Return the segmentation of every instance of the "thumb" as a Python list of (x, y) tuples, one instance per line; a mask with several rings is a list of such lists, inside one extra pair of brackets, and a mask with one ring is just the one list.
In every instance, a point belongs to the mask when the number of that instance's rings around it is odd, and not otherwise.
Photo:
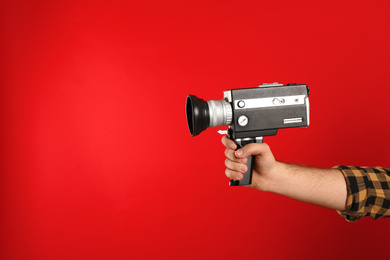
[(272, 155), (272, 153), (268, 144), (264, 143), (250, 143), (252, 144), (248, 144), (241, 148), (235, 151), (235, 156), (238, 158), (243, 159), (241, 158), (246, 158), (252, 155), (267, 156)]

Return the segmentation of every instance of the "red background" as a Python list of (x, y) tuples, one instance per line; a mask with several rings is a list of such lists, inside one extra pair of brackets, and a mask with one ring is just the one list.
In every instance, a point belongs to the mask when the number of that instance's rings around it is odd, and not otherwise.
[(328, 167), (338, 164), (390, 167), (389, 113), (390, 73), (389, 1), (157, 1), (38, 1), (15, 0), (0, 2), (0, 68), (1, 104), (0, 259), (269, 259), (349, 259), (387, 257), (390, 222), (386, 219), (374, 221), (368, 218), (349, 224), (333, 211), (272, 194), (243, 188), (231, 188), (224, 174), (224, 149), (214, 128), (194, 138), (189, 135), (185, 117), (185, 98), (190, 93), (206, 99), (222, 99), (222, 91), (234, 88), (253, 87), (265, 82), (304, 83), (311, 87), (311, 127), (280, 130), (277, 136), (266, 138), (278, 160)]

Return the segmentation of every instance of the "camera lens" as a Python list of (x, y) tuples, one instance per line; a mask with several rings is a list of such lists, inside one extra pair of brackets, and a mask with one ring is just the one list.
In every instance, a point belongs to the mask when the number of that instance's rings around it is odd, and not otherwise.
[(189, 130), (192, 136), (195, 136), (206, 129), (209, 125), (210, 119), (209, 112), (209, 108), (206, 102), (202, 99), (200, 99), (193, 95), (189, 95), (187, 96), (186, 105), (186, 113)]
[(196, 136), (203, 131), (208, 127), (214, 127), (228, 125), (232, 124), (232, 108), (229, 102), (222, 100), (211, 100), (206, 102), (202, 99), (200, 99), (193, 95), (188, 95), (186, 102), (186, 109), (187, 121), (190, 132), (192, 136)]

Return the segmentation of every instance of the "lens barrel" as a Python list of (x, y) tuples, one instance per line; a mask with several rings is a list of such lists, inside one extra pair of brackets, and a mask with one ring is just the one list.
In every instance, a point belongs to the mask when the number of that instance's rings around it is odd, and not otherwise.
[(209, 108), (210, 120), (209, 127), (226, 126), (231, 124), (232, 122), (232, 108), (230, 104), (230, 103), (225, 100), (211, 100), (207, 102)]

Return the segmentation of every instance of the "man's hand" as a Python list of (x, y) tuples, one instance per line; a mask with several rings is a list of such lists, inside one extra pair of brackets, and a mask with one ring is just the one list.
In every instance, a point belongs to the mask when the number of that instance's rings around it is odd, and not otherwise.
[(237, 145), (230, 139), (223, 135), (222, 142), (226, 148), (225, 153), (226, 157), (225, 164), (227, 168), (225, 172), (226, 176), (235, 180), (241, 180), (243, 177), (243, 173), (247, 171), (246, 161), (249, 156), (255, 155), (253, 169), (252, 184), (247, 186), (259, 190), (272, 192), (287, 196), (294, 199), (338, 210), (345, 210), (347, 192), (345, 179), (340, 171), (336, 169), (332, 169), (320, 168), (284, 163), (276, 161), (268, 145), (264, 143), (255, 143), (249, 144), (237, 150)]
[(243, 177), (243, 173), (248, 170), (245, 164), (250, 156), (254, 155), (255, 157), (252, 180), (252, 184), (247, 186), (264, 191), (269, 191), (280, 171), (278, 170), (280, 163), (276, 161), (269, 147), (266, 143), (257, 143), (249, 144), (240, 149), (236, 150), (237, 146), (234, 141), (223, 135), (222, 142), (226, 148), (225, 153), (226, 157), (225, 164), (227, 168), (225, 172), (226, 176), (235, 180), (241, 180)]

